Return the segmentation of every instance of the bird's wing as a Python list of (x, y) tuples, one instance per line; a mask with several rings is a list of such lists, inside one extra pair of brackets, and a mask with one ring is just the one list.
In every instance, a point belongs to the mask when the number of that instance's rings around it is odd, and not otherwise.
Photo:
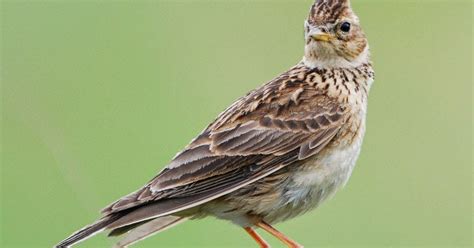
[[(179, 154), (173, 159), (169, 165), (143, 188), (117, 201), (103, 210), (104, 215), (142, 206), (147, 206), (160, 201), (160, 214), (155, 213), (155, 217), (169, 214), (201, 204), (238, 189), (298, 160), (302, 160), (317, 153), (330, 142), (347, 119), (348, 115), (345, 107), (335, 99), (328, 96), (321, 90), (305, 82), (292, 79), (297, 76), (290, 71), (238, 100), (225, 111)], [(115, 227), (146, 219), (143, 215), (150, 215), (146, 207), (112, 225)]]

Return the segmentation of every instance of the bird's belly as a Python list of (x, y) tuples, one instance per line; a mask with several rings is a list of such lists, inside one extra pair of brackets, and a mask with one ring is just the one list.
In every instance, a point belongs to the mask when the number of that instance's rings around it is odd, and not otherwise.
[(334, 149), (328, 150), (305, 162), (304, 164), (294, 168), (292, 174), (287, 183), (283, 195), (283, 204), (292, 209), (289, 214), (285, 215), (279, 214), (280, 218), (275, 216), (276, 221), (280, 221), (303, 213), (316, 207), (325, 200), (333, 196), (336, 191), (347, 183), (355, 164), (360, 151), (360, 145), (355, 144), (341, 149)]

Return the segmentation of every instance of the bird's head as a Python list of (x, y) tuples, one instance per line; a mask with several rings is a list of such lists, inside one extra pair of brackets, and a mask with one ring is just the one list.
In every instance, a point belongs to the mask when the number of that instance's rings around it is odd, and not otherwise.
[(359, 19), (354, 13), (351, 8), (349, 0), (316, 0), (311, 7), (309, 15), (305, 23), (305, 50), (304, 63), (311, 67), (333, 68), (336, 67), (355, 67), (363, 63), (367, 63), (369, 59), (367, 39), (359, 23)]

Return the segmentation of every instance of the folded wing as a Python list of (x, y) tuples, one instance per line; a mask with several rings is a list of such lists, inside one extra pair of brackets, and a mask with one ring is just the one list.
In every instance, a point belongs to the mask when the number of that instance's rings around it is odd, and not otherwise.
[(222, 114), (189, 145), (171, 161), (169, 165), (143, 188), (119, 200), (103, 210), (106, 215), (133, 208), (140, 208), (115, 223), (110, 228), (115, 228), (135, 222), (167, 215), (207, 202), (244, 186), (278, 170), (292, 162), (305, 159), (317, 153), (331, 141), (347, 119), (346, 109), (335, 100), (312, 88), (306, 89), (297, 84), (293, 86), (302, 87), (297, 100), (294, 96), (294, 89), (287, 89), (287, 95), (283, 90), (278, 98), (264, 99), (265, 86), (261, 89), (260, 94), (248, 95), (238, 101)]

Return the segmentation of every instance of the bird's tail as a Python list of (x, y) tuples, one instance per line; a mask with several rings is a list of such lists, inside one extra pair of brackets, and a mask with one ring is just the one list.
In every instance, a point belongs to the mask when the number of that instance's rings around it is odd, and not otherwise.
[(94, 223), (85, 227), (74, 233), (64, 240), (59, 243), (54, 247), (59, 248), (64, 248), (69, 247), (77, 243), (82, 241), (87, 238), (96, 234), (102, 231), (109, 225), (121, 217), (122, 216), (117, 214), (113, 214), (111, 215), (105, 216)]

